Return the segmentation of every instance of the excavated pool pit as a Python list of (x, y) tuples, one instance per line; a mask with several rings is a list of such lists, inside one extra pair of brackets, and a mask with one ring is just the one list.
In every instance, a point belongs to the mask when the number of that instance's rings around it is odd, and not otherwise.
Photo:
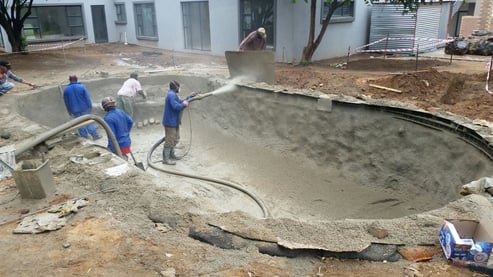
[[(450, 119), (411, 109), (372, 103), (353, 98), (321, 97), (264, 86), (255, 87), (243, 84), (192, 103), (183, 115), (181, 130), (181, 141), (178, 154), (188, 154), (171, 169), (235, 182), (264, 201), (272, 217), (314, 221), (350, 218), (357, 219), (395, 218), (439, 208), (459, 198), (459, 192), (462, 185), (485, 176), (490, 176), (493, 169), (489, 143), (473, 130)], [(135, 109), (136, 126), (132, 131), (133, 149), (138, 161), (144, 161), (151, 146), (164, 135), (161, 122), (164, 98), (169, 80), (177, 79), (182, 85), (181, 97), (193, 91), (208, 93), (227, 84), (223, 81), (191, 76), (167, 75), (140, 78), (148, 96), (147, 101), (137, 103)], [(240, 210), (257, 217), (262, 217), (262, 212), (253, 200), (236, 191), (204, 182), (166, 174), (148, 168), (148, 173), (156, 176), (156, 186), (169, 186), (183, 195), (205, 202), (206, 210), (222, 212)], [(17, 104), (19, 113), (35, 122), (53, 128), (69, 120), (59, 88), (54, 87), (27, 96)], [(94, 114), (104, 116), (97, 103), (105, 96), (114, 96), (125, 79), (108, 78), (85, 83), (91, 93), (95, 105)], [(151, 157), (158, 167), (170, 169), (159, 162), (161, 147)], [(39, 106), (48, 107), (40, 117)], [(100, 140), (102, 146), (106, 140)]]

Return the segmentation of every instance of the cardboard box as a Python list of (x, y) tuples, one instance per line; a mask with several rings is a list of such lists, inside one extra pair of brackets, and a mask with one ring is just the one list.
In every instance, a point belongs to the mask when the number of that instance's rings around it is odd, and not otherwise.
[(492, 239), (487, 229), (479, 221), (471, 220), (464, 220), (455, 219), (451, 220), (446, 220), (442, 226), (440, 231), (439, 238), (443, 251), (447, 259), (454, 260), (458, 260), (471, 262), (483, 265), (487, 265), (493, 246)]

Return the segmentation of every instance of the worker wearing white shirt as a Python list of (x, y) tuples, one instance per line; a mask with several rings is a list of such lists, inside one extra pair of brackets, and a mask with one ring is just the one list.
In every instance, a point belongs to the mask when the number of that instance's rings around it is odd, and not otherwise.
[(138, 94), (142, 95), (143, 98), (146, 99), (146, 93), (144, 92), (140, 83), (138, 80), (138, 75), (139, 74), (135, 73), (130, 74), (130, 78), (126, 80), (120, 89), (117, 94), (117, 108), (122, 110), (126, 112), (133, 119), (133, 109), (135, 101), (134, 97)]

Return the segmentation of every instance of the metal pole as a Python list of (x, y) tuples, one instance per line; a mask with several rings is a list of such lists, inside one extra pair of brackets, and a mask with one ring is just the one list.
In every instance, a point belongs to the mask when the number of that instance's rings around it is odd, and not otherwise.
[(415, 67), (415, 71), (418, 71), (418, 65), (419, 49), (419, 43), (417, 44), (416, 53), (416, 60)]
[(386, 59), (388, 45), (389, 35), (388, 33), (386, 38), (385, 45), (384, 59)]
[(64, 43), (63, 38), (61, 42), (62, 46), (62, 51), (64, 58), (64, 64), (66, 64), (67, 63), (66, 58)]
[(350, 51), (350, 47), (349, 45), (348, 50), (346, 64), (346, 68), (350, 67), (349, 66)]

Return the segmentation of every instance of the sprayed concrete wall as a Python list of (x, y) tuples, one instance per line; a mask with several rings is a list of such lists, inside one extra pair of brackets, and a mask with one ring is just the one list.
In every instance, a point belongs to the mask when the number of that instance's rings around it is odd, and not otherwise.
[[(183, 163), (191, 170), (206, 169), (205, 173), (225, 174), (228, 178), (245, 184), (268, 202), (274, 215), (281, 215), (285, 212), (302, 212), (303, 216), (318, 219), (328, 214), (333, 218), (371, 218), (378, 217), (391, 218), (438, 208), (458, 198), (460, 188), (463, 184), (492, 174), (493, 164), (487, 156), (455, 133), (414, 123), (394, 113), (388, 112), (384, 106), (375, 106), (358, 100), (342, 101), (268, 89), (243, 86), (234, 86), (232, 90), (219, 90), (214, 95), (192, 103), (190, 107), (194, 133), (194, 157)], [(209, 92), (221, 87), (218, 82), (196, 77), (171, 75), (140, 78), (149, 94), (148, 103), (138, 103), (135, 109), (136, 121), (153, 117), (161, 121), (164, 97), (169, 80), (175, 79), (182, 83), (182, 97), (192, 91)], [(36, 122), (52, 127), (67, 121), (68, 117), (58, 88), (53, 88), (39, 93), (26, 94), (24, 101), (18, 101), (18, 109), (20, 113)], [(121, 83), (126, 79), (100, 79), (87, 84), (95, 102), (107, 95), (114, 96)], [(102, 116), (102, 110), (95, 108), (93, 112)], [(39, 106), (47, 107), (40, 115)], [(155, 127), (156, 132), (162, 133), (162, 128)], [(188, 114), (184, 114), (184, 122), (188, 121)], [(145, 140), (140, 138), (136, 144)]]

